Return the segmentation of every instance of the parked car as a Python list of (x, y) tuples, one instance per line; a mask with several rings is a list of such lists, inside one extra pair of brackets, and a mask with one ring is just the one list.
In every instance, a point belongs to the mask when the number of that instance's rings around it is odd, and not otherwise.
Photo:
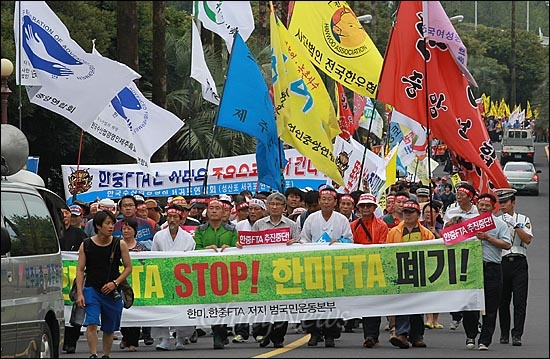
[(506, 177), (512, 188), (517, 190), (519, 192), (529, 192), (535, 195), (539, 195), (539, 174), (542, 171), (536, 169), (533, 163), (523, 161), (521, 162), (507, 162), (505, 165), (503, 170)]

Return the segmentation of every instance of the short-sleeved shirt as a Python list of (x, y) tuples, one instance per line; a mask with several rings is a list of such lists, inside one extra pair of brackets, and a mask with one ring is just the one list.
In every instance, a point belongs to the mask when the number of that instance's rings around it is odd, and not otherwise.
[[(506, 242), (511, 244), (512, 240), (509, 232), (507, 223), (498, 217), (492, 215), (496, 228), (490, 230), (485, 233), (491, 236), (500, 239)], [(501, 248), (497, 247), (485, 240), (482, 243), (482, 253), (483, 261), (486, 262), (501, 263), (501, 260), (503, 251)]]
[[(508, 225), (509, 235), (512, 240), (512, 248), (509, 250), (503, 250), (502, 253), (503, 256), (510, 254), (518, 254), (527, 255), (527, 245), (520, 239), (515, 230), (512, 226)], [(520, 228), (531, 236), (532, 236), (532, 226), (529, 217), (518, 213), (514, 213), (513, 216), (517, 224)]]
[(280, 221), (277, 223), (273, 223), (270, 216), (266, 216), (256, 221), (252, 227), (252, 231), (257, 231), (275, 228), (290, 228), (290, 234), (292, 239), (299, 240), (300, 238), (300, 231), (296, 223), (287, 217), (282, 216)]
[(194, 235), (194, 239), (196, 244), (195, 250), (203, 249), (208, 246), (215, 244), (218, 248), (225, 244), (234, 248), (238, 240), (238, 234), (237, 230), (233, 224), (223, 223), (216, 230), (208, 222), (197, 227)]

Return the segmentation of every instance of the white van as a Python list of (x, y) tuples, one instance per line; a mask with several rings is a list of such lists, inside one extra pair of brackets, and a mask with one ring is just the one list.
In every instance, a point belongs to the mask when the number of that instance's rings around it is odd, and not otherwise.
[(2, 124), (2, 145), (1, 204), (1, 314), (1, 357), (23, 357), (52, 358), (59, 357), (64, 330), (64, 299), (62, 293), (63, 272), (59, 239), (63, 234), (64, 229), (61, 210), (66, 204), (59, 196), (45, 188), (39, 176), (18, 171), (22, 166), (17, 157), (26, 159), (28, 155), (28, 144), (26, 154), (21, 155), (21, 139), (27, 140), (22, 133), (17, 134), (18, 129), (10, 125)]

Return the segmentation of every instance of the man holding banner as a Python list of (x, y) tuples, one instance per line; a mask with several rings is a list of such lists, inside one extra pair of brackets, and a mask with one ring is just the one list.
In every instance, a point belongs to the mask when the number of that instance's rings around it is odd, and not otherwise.
[[(195, 250), (206, 249), (211, 249), (217, 252), (223, 252), (226, 248), (233, 247), (242, 247), (238, 243), (238, 233), (234, 225), (222, 222), (224, 204), (219, 199), (213, 198), (208, 202), (207, 211), (207, 222), (197, 227), (194, 236), (196, 244)], [(214, 349), (223, 349), (227, 340), (227, 324), (217, 324), (212, 326), (213, 336), (213, 345)]]
[[(292, 243), (299, 240), (300, 233), (296, 223), (283, 215), (286, 208), (286, 197), (282, 194), (278, 192), (274, 192), (267, 197), (268, 216), (267, 216), (256, 221), (252, 227), (252, 231), (260, 231), (270, 229), (275, 229), (288, 228), (291, 238), (288, 243)], [(272, 341), (275, 348), (282, 348), (284, 345), (284, 337), (288, 328), (288, 321), (281, 321), (273, 323), (259, 323), (255, 326), (257, 331), (260, 331), (258, 326), (267, 326), (267, 330), (265, 330), (265, 335), (260, 343), (260, 347), (265, 347), (271, 343)]]
[[(484, 282), (485, 313), (482, 317), (482, 324), (480, 336), (478, 343), (478, 349), (486, 351), (491, 343), (495, 329), (498, 309), (500, 304), (502, 289), (502, 271), (501, 266), (502, 254), (502, 250), (509, 250), (513, 244), (509, 234), (508, 225), (502, 219), (491, 214), (494, 224), (497, 227), (486, 232), (476, 232), (476, 238), (482, 241), (482, 250)], [(478, 333), (479, 311), (463, 311), (463, 317), (464, 327), (467, 337), (466, 344), (467, 348), (471, 349), (475, 348), (475, 339)], [(488, 213), (492, 213), (495, 208), (497, 200), (493, 194), (487, 193), (483, 193), (478, 196), (478, 200), (477, 207), (480, 214)]]
[[(420, 223), (420, 217), (421, 211), (420, 206), (417, 201), (410, 199), (403, 203), (403, 221), (389, 231), (386, 243), (414, 242), (435, 239), (434, 234)], [(423, 348), (427, 347), (423, 339), (424, 333), (424, 327), (423, 314), (407, 314), (405, 315), (397, 315), (395, 318), (395, 335), (391, 335), (390, 342), (391, 344), (402, 349), (408, 349), (411, 342), (413, 347)]]

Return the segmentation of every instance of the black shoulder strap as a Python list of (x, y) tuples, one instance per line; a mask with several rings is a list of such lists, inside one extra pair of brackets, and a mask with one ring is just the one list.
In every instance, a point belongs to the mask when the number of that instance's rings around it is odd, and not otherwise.
[(357, 224), (356, 225), (354, 230), (357, 230), (357, 228), (360, 224), (361, 225), (365, 232), (368, 237), (369, 240), (372, 244), (373, 240), (372, 237), (368, 229), (364, 223), (363, 223), (362, 219), (359, 219)]

